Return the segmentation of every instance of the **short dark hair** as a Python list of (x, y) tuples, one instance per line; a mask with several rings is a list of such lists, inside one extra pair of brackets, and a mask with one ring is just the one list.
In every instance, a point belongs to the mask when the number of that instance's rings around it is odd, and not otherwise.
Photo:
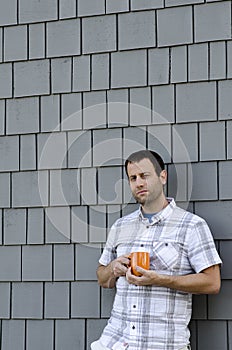
[(131, 154), (126, 160), (125, 163), (125, 170), (128, 177), (128, 173), (127, 168), (129, 163), (138, 162), (146, 158), (150, 160), (154, 167), (157, 175), (159, 176), (161, 172), (161, 171), (165, 169), (165, 165), (163, 160), (161, 156), (157, 153), (153, 151), (149, 150), (141, 150)]

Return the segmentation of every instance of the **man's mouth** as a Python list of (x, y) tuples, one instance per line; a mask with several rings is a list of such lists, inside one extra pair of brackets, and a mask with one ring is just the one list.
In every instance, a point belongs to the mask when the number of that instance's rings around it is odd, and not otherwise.
[(148, 192), (147, 190), (141, 190), (136, 193), (137, 195), (142, 194), (144, 194)]

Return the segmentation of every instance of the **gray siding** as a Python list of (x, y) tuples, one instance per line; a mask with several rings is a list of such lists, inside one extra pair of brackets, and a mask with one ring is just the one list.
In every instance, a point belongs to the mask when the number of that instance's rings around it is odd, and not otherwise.
[(1, 0), (0, 7), (0, 220), (0, 350), (62, 350), (89, 350), (89, 344), (99, 336), (110, 314), (114, 291), (101, 289), (98, 285), (95, 271), (109, 228), (116, 219), (137, 207), (130, 193), (123, 169), (123, 160), (133, 151), (148, 147), (159, 151), (167, 163), (169, 176), (166, 194), (176, 197), (178, 204), (205, 218), (209, 224), (224, 263), (222, 267), (222, 290), (217, 296), (195, 296), (191, 325), (193, 350), (232, 350), (232, 344), (232, 257), (231, 253), (232, 243), (232, 189), (231, 184), (232, 162), (232, 66), (231, 1), (208, 0)]

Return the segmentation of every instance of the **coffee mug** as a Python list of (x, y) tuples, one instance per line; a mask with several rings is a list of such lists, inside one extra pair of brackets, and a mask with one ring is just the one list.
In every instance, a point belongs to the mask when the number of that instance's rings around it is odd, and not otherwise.
[(136, 276), (142, 276), (142, 274), (137, 271), (136, 270), (136, 266), (138, 266), (144, 269), (149, 270), (150, 264), (150, 257), (149, 252), (132, 252), (129, 257), (132, 274), (133, 274)]

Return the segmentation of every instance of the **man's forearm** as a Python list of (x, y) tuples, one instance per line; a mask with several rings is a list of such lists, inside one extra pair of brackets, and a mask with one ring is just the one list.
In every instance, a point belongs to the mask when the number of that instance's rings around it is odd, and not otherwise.
[[(208, 269), (204, 272), (193, 274), (180, 276), (160, 275), (156, 276), (155, 279), (154, 284), (165, 287), (189, 293), (196, 294), (217, 294), (220, 289), (220, 275), (218, 266), (213, 266), (210, 270)], [(212, 278), (212, 273), (213, 271), (214, 278)]]
[(199, 273), (197, 274), (182, 276), (174, 276), (160, 275), (160, 284), (158, 285), (162, 286), (188, 293), (197, 294), (217, 294), (219, 289), (216, 284), (212, 283), (209, 283), (207, 278), (203, 273)]
[(99, 285), (104, 288), (114, 288), (116, 283), (116, 278), (113, 271), (112, 264), (110, 263), (106, 266), (100, 265), (97, 270), (97, 274), (98, 280)]
[(218, 265), (214, 265), (198, 273), (193, 273), (195, 274), (173, 276), (173, 275), (160, 274), (153, 270), (145, 270), (138, 267), (135, 269), (143, 275), (141, 277), (137, 277), (131, 273), (131, 267), (127, 272), (126, 277), (128, 282), (139, 286), (143, 286), (154, 285), (160, 287), (164, 287), (173, 289), (188, 293), (197, 294), (216, 294), (219, 292), (221, 283), (220, 278), (220, 270)]

